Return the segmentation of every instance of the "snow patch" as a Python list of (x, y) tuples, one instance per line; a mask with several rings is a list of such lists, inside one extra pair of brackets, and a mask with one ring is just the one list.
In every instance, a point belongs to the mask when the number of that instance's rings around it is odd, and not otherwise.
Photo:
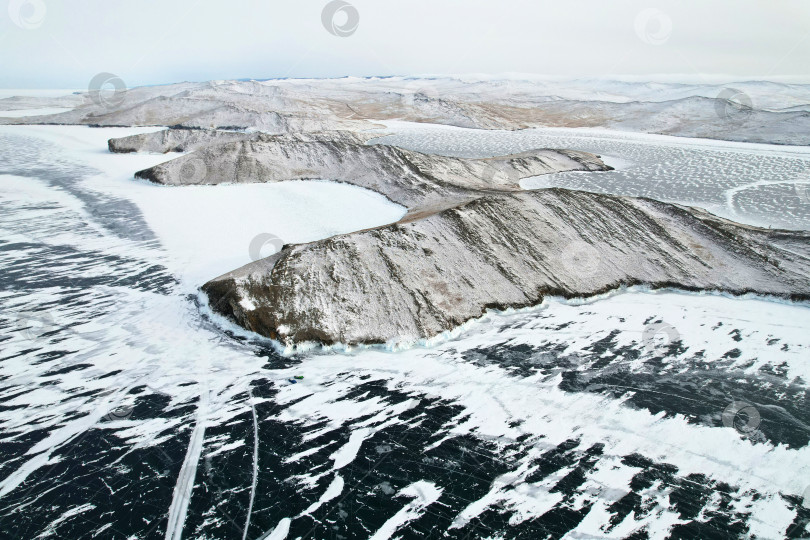
[(442, 494), (443, 490), (437, 487), (434, 483), (425, 481), (418, 481), (401, 490), (396, 496), (413, 498), (413, 500), (407, 504), (394, 515), (385, 522), (371, 538), (371, 540), (386, 540), (390, 538), (402, 527), (411, 521), (420, 517), (426, 508), (438, 500)]

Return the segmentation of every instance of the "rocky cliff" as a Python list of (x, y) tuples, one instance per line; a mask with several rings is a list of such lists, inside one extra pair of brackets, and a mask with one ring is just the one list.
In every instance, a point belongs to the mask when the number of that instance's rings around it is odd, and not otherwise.
[(313, 340), (325, 343), (384, 343), (428, 338), (481, 315), (488, 308), (522, 307), (537, 304), (547, 295), (586, 297), (631, 284), (744, 293), (755, 292), (797, 299), (810, 299), (810, 233), (763, 230), (726, 221), (700, 210), (646, 199), (612, 196), (557, 189), (548, 189), (529, 192), (490, 194), (422, 218), (301, 245), (286, 246), (278, 254), (248, 265), (204, 284), (213, 309), (230, 317), (245, 328), (288, 343)]

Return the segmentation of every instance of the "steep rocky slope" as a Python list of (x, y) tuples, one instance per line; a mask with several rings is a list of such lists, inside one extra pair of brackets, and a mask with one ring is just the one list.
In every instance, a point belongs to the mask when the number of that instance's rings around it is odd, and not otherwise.
[(699, 210), (645, 199), (612, 196), (557, 189), (488, 195), (420, 219), (300, 245), (285, 246), (282, 251), (213, 280), (204, 286), (214, 310), (225, 314), (247, 329), (288, 342), (314, 340), (326, 343), (377, 343), (428, 338), (481, 315), (487, 307), (520, 307), (538, 304), (546, 295), (589, 296), (627, 285), (642, 283), (657, 287), (728, 291), (735, 294), (755, 292), (800, 299), (810, 298), (810, 233), (765, 230), (735, 224)]

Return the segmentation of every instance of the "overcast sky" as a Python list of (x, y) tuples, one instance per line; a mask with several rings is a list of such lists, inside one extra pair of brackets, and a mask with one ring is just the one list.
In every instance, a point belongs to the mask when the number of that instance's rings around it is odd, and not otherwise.
[(92, 76), (103, 71), (120, 76), (129, 86), (208, 79), (488, 73), (523, 73), (564, 76), (594, 76), (631, 75), (654, 78), (666, 73), (696, 81), (713, 74), (731, 78), (798, 79), (810, 82), (810, 0), (679, 0), (654, 2), (610, 0), (492, 0), (352, 0), (336, 4), (323, 0), (119, 0), (2, 0), (9, 8), (0, 13), (0, 88), (86, 88)]

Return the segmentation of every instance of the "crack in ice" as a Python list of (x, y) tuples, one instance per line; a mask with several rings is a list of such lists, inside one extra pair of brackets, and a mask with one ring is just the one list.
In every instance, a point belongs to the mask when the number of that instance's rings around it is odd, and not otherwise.
[(248, 391), (250, 398), (250, 402), (252, 414), (254, 433), (253, 464), (253, 471), (251, 488), (249, 504), (247, 514), (246, 521), (243, 533), (243, 540), (246, 540), (249, 528), (252, 511), (254, 503), (258, 474), (258, 426), (257, 417), (254, 400), (251, 387)]

